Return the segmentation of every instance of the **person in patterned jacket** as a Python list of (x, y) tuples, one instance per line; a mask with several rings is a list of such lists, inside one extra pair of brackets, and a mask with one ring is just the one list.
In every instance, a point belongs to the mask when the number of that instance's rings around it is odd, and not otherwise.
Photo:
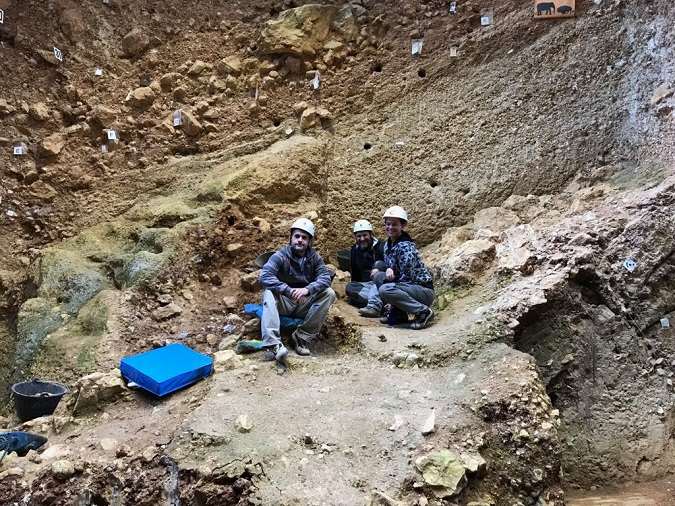
[(382, 303), (391, 305), (389, 312), (382, 317), (381, 322), (391, 324), (400, 323), (407, 320), (407, 314), (414, 314), (414, 319), (411, 325), (411, 329), (420, 330), (430, 326), (435, 314), (431, 308), (434, 299), (433, 280), (430, 271), (424, 264), (413, 240), (405, 230), (408, 222), (407, 212), (399, 206), (393, 206), (385, 211), (384, 216), (385, 231), (388, 238), (383, 249), (386, 270), (384, 276), (384, 283), (380, 285), (379, 292)]

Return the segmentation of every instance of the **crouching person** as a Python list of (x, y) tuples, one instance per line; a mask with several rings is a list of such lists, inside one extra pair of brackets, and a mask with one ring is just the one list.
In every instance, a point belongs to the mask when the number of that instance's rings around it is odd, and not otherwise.
[(263, 287), (263, 309), (261, 323), (261, 332), (265, 348), (272, 352), (278, 362), (285, 363), (288, 352), (281, 339), (280, 328), (280, 314), (303, 319), (303, 323), (294, 331), (291, 341), (296, 352), (300, 355), (311, 355), (310, 345), (317, 337), (326, 319), (330, 307), (336, 300), (335, 292), (331, 288), (331, 273), (320, 256), (312, 247), (315, 234), (315, 227), (311, 221), (302, 217), (291, 225), (289, 244), (276, 251), (262, 268), (260, 279)]
[(384, 221), (387, 238), (383, 251), (385, 267), (384, 282), (379, 287), (379, 294), (383, 303), (389, 306), (389, 313), (382, 317), (382, 322), (391, 324), (405, 323), (408, 314), (414, 314), (414, 320), (411, 324), (411, 328), (417, 330), (423, 329), (429, 326), (433, 320), (434, 314), (431, 308), (434, 299), (433, 280), (430, 272), (421, 259), (415, 244), (409, 234), (405, 231), (408, 221), (407, 211), (398, 206), (392, 206), (384, 212)]
[(374, 237), (372, 225), (366, 220), (359, 220), (353, 224), (353, 231), (355, 242), (350, 251), (350, 267), (351, 281), (346, 288), (346, 293), (349, 303), (359, 308), (359, 312), (362, 316), (371, 317), (376, 317), (380, 316), (382, 305), (377, 287), (372, 277), (377, 262), (382, 260), (382, 244)]

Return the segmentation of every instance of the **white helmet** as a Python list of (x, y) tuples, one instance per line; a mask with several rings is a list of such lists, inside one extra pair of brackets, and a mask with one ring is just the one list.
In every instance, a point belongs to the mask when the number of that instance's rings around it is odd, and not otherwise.
[(355, 233), (367, 231), (373, 232), (373, 228), (371, 224), (368, 220), (359, 220), (354, 223), (353, 228), (353, 233)]
[(309, 219), (305, 218), (299, 218), (291, 225), (290, 230), (297, 229), (304, 231), (309, 234), (312, 239), (315, 235), (315, 227), (313, 223)]
[(397, 218), (401, 220), (406, 222), (408, 221), (408, 217), (407, 213), (402, 207), (398, 206), (393, 206), (389, 208), (384, 212), (383, 218)]

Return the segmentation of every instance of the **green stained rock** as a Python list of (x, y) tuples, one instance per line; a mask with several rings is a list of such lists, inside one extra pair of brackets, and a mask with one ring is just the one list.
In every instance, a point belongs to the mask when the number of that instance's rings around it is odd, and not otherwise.
[(62, 310), (59, 306), (55, 306), (51, 301), (38, 297), (26, 301), (21, 307), (17, 317), (17, 330), (16, 363), (18, 370), (26, 366), (46, 336), (60, 327), (65, 322), (61, 314)]
[(450, 497), (457, 494), (463, 490), (467, 483), (466, 470), (459, 456), (455, 453), (447, 449), (444, 449), (418, 458), (415, 462), (416, 467), (422, 474), (425, 483), (430, 486), (434, 494), (440, 498)]

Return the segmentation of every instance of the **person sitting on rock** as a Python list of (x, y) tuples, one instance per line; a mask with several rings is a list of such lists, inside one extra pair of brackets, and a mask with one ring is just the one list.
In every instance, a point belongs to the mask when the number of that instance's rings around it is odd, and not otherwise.
[(383, 215), (387, 240), (383, 247), (383, 255), (386, 268), (384, 275), (385, 281), (379, 287), (379, 294), (383, 303), (390, 306), (380, 321), (391, 325), (408, 321), (408, 314), (414, 314), (414, 320), (411, 324), (412, 329), (419, 330), (428, 327), (433, 319), (434, 313), (431, 308), (434, 298), (433, 281), (431, 273), (421, 260), (420, 255), (410, 235), (405, 231), (408, 221), (408, 214), (401, 206), (394, 206), (387, 209)]
[(377, 317), (381, 315), (382, 304), (376, 284), (372, 277), (376, 274), (375, 264), (383, 259), (382, 252), (382, 244), (374, 237), (372, 224), (366, 220), (359, 220), (353, 224), (353, 231), (355, 242), (350, 251), (350, 265), (351, 281), (346, 288), (346, 293), (349, 303), (359, 308), (359, 312), (362, 316), (371, 317)]
[(291, 225), (289, 243), (274, 253), (262, 268), (260, 279), (263, 287), (261, 329), (264, 347), (270, 351), (278, 362), (285, 364), (288, 352), (281, 339), (280, 330), (280, 314), (304, 319), (303, 323), (293, 332), (292, 343), (298, 355), (310, 355), (310, 345), (317, 337), (326, 319), (330, 306), (336, 301), (336, 294), (331, 288), (331, 273), (320, 256), (311, 246), (315, 237), (315, 225), (308, 219), (300, 218)]

